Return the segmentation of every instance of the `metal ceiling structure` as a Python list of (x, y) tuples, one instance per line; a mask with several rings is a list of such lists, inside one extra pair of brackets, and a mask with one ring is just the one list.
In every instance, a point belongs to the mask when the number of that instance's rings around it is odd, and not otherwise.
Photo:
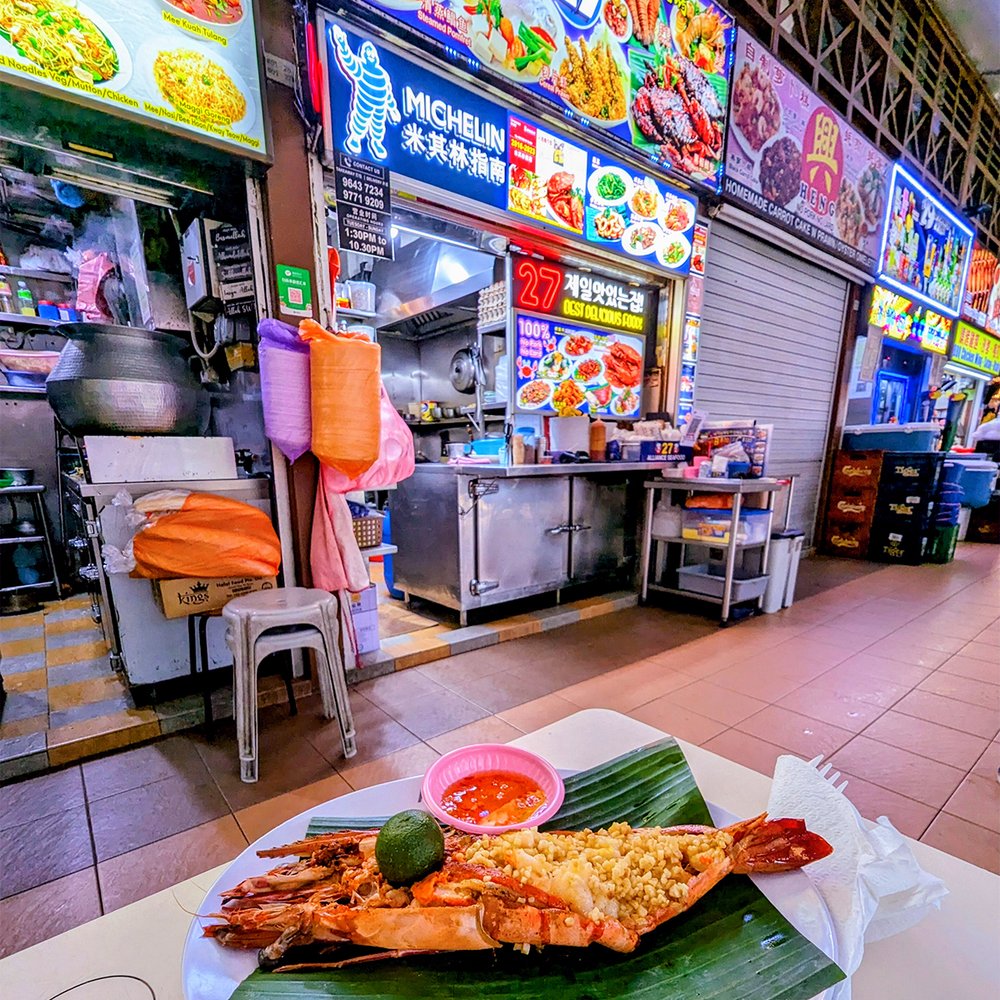
[(750, 31), (891, 159), (901, 159), (968, 215), (967, 206), (990, 205), (993, 210), (973, 218), (979, 240), (996, 252), (1000, 250), (1000, 108), (954, 30), (929, 0), (725, 0), (725, 4)]

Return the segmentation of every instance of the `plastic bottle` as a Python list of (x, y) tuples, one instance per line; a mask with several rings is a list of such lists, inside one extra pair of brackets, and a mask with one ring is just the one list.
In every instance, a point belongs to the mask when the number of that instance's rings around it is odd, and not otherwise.
[(589, 452), (591, 460), (597, 462), (605, 460), (607, 441), (607, 427), (605, 423), (598, 418), (590, 424), (589, 433)]
[(12, 313), (16, 312), (12, 290), (8, 281), (0, 274), (0, 313)]
[(17, 298), (18, 312), (27, 316), (37, 316), (34, 296), (24, 280), (19, 280), (17, 286)]

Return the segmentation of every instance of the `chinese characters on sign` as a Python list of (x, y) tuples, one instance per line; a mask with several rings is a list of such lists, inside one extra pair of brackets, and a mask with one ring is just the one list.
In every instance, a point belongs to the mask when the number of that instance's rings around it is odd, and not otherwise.
[(929, 192), (897, 163), (893, 169), (880, 258), (879, 280), (951, 317), (957, 317), (962, 303), (966, 278), (971, 258), (973, 234), (970, 227)]
[(337, 215), (338, 233), (340, 249), (387, 259), (393, 258), (393, 246), (391, 236), (391, 198), (389, 172), (387, 168), (338, 151), (335, 160), (335, 181), (338, 210)]
[(875, 271), (886, 201), (890, 162), (742, 28), (737, 32), (733, 82), (730, 94), (730, 123), (726, 155), (725, 193), (785, 229), (870, 272)]
[(329, 107), (324, 107), (331, 154), (344, 174), (342, 164), (350, 160), (357, 169), (350, 185), (338, 179), (338, 220), (342, 204), (352, 209), (351, 229), (357, 241), (372, 247), (364, 252), (377, 253), (384, 221), (372, 214), (383, 210), (365, 201), (382, 188), (359, 174), (362, 165), (397, 174), (483, 205), (521, 215), (565, 234), (679, 276), (688, 273), (697, 203), (691, 196), (574, 143), (385, 48), (346, 29), (324, 16), (329, 74)]
[(951, 353), (952, 360), (994, 376), (1000, 375), (1000, 339), (974, 328), (963, 322), (958, 322), (954, 342)]
[(876, 285), (874, 289), (872, 305), (869, 316), (869, 323), (881, 329), (885, 337), (916, 345), (929, 352), (943, 355), (947, 353), (947, 346), (952, 324), (951, 320), (889, 289)]

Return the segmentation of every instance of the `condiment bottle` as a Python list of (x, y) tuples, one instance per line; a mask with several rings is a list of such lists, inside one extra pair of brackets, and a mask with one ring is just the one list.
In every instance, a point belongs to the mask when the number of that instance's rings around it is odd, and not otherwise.
[(604, 461), (607, 442), (607, 427), (605, 423), (599, 419), (591, 423), (589, 430), (589, 453), (592, 461)]
[(22, 279), (17, 286), (17, 298), (18, 310), (22, 315), (31, 316), (37, 316), (34, 297), (32, 293), (25, 282)]
[(0, 312), (11, 313), (16, 312), (11, 286), (7, 280), (0, 274)]
[(524, 465), (526, 460), (525, 438), (519, 434), (513, 434), (511, 441), (511, 445), (512, 465)]

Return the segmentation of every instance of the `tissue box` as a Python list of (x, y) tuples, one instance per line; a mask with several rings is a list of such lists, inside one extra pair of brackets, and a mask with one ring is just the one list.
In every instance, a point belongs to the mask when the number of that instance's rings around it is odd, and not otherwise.
[(358, 645), (357, 652), (361, 654), (373, 652), (379, 649), (380, 642), (378, 628), (378, 602), (376, 585), (372, 584), (366, 590), (349, 594), (351, 614)]

